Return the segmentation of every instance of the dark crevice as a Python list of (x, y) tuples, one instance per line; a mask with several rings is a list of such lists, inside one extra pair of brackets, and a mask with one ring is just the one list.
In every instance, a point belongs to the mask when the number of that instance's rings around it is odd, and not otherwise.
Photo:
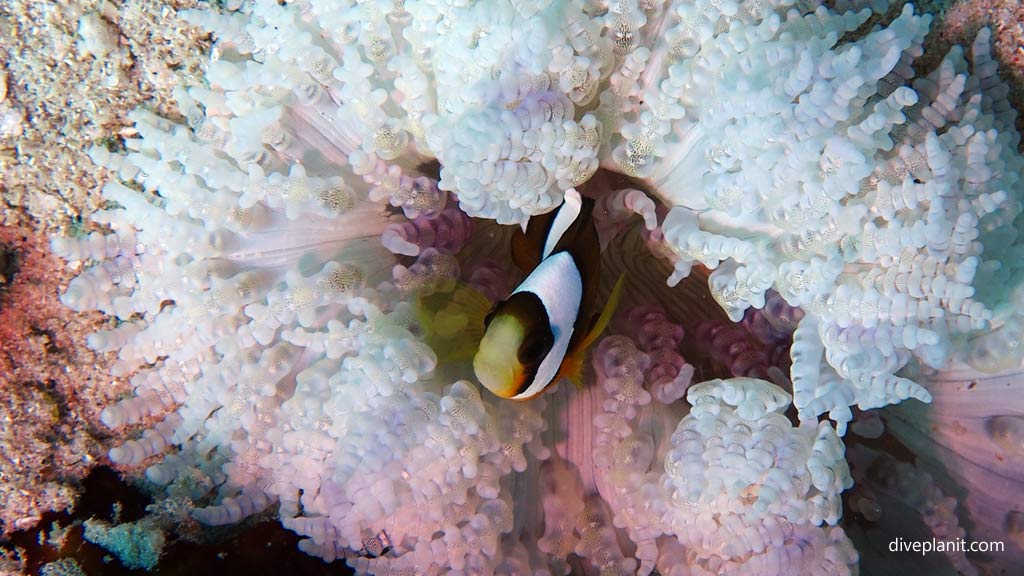
[[(34, 527), (12, 533), (0, 542), (0, 552), (14, 558), (16, 550), (21, 550), (25, 573), (37, 574), (44, 565), (62, 558), (73, 558), (86, 574), (112, 576), (148, 574), (142, 570), (130, 570), (122, 564), (107, 550), (83, 539), (82, 522), (91, 518), (111, 522), (132, 522), (144, 518), (153, 500), (138, 488), (122, 480), (114, 470), (104, 466), (95, 468), (82, 482), (80, 498), (72, 511), (46, 513)], [(329, 563), (305, 554), (298, 549), (299, 536), (281, 526), (277, 520), (267, 520), (261, 516), (261, 520), (251, 520), (235, 526), (204, 530), (197, 541), (173, 540), (166, 546), (158, 564), (151, 573), (161, 575), (197, 575), (226, 576), (235, 574), (262, 575), (333, 576), (355, 574), (341, 561)], [(54, 536), (66, 528), (64, 539)]]
[[(0, 298), (13, 283), (19, 271), (21, 259), (19, 254), (15, 248), (6, 245), (0, 244)], [(0, 307), (4, 304), (0, 301)]]

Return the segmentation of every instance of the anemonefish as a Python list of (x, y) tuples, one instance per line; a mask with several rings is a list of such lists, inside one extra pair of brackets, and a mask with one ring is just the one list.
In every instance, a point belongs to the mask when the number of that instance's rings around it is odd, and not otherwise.
[(532, 399), (565, 376), (581, 388), (583, 361), (586, 350), (601, 333), (612, 316), (621, 292), (623, 277), (619, 278), (600, 316), (595, 315), (600, 267), (599, 241), (593, 218), (594, 202), (570, 188), (560, 208), (549, 213), (531, 218), (524, 229), (516, 232), (512, 242), (512, 259), (528, 276), (506, 299), (496, 304), (485, 317), (483, 335), (473, 361), (475, 375), (484, 386), (497, 396), (517, 400)]

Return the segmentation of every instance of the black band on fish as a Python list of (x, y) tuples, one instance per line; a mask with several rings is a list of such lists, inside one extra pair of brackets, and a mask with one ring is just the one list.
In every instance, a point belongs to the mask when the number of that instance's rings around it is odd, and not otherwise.
[(569, 349), (580, 307), (583, 285), (579, 269), (570, 253), (566, 252), (558, 252), (543, 261), (514, 292), (511, 298), (523, 293), (531, 293), (537, 298), (543, 307), (542, 317), (547, 321), (553, 341), (544, 358), (524, 381), (519, 392), (512, 397), (520, 400), (532, 398), (544, 390), (554, 379)]
[(525, 336), (517, 351), (517, 356), (523, 367), (523, 386), (516, 390), (514, 394), (520, 394), (534, 381), (539, 366), (552, 347), (554, 340), (547, 311), (539, 296), (533, 292), (524, 291), (514, 293), (506, 300), (498, 303), (490, 315), (505, 314), (515, 317), (523, 327)]

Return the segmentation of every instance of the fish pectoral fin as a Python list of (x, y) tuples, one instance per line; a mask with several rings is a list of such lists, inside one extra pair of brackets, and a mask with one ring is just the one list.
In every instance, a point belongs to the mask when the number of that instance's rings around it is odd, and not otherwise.
[(582, 390), (584, 387), (583, 370), (586, 353), (586, 349), (580, 348), (572, 354), (567, 356), (564, 360), (555, 380), (556, 382), (563, 378), (567, 379), (574, 384), (577, 390)]
[(466, 322), (463, 329), (478, 341), (482, 338), (484, 319), (492, 307), (492, 302), (480, 292), (468, 285), (459, 284), (453, 293), (451, 303), (446, 307), (445, 312), (464, 318)]
[(446, 363), (462, 362), (472, 359), (483, 336), (483, 321), (491, 306), (491, 302), (482, 294), (470, 286), (459, 283), (452, 292), (435, 294), (429, 296), (416, 298), (414, 303), (417, 321), (423, 330), (425, 343), (433, 349), (439, 362)]
[(593, 322), (590, 330), (587, 335), (576, 348), (567, 355), (563, 362), (556, 379), (566, 378), (572, 382), (579, 391), (584, 388), (583, 372), (585, 359), (589, 348), (605, 329), (614, 315), (620, 300), (626, 274), (622, 273), (619, 277), (602, 312)]
[(583, 390), (584, 387), (582, 359), (584, 355), (580, 355), (579, 368), (572, 374), (568, 375), (568, 379), (572, 382), (577, 390)]

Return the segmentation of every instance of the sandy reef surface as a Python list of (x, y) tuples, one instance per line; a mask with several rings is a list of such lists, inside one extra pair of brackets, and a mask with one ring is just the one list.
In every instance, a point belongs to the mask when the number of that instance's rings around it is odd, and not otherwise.
[[(102, 406), (129, 392), (125, 382), (110, 378), (106, 367), (111, 358), (94, 355), (84, 344), (86, 334), (104, 323), (100, 315), (78, 315), (62, 307), (56, 297), (75, 273), (49, 252), (48, 239), (51, 234), (82, 234), (94, 229), (85, 217), (102, 203), (98, 190), (109, 174), (93, 165), (85, 152), (93, 145), (120, 146), (120, 139), (134, 135), (126, 114), (140, 105), (172, 118), (178, 115), (170, 93), (179, 83), (194, 84), (201, 80), (210, 38), (177, 17), (177, 10), (205, 5), (194, 0), (59, 1), (7, 0), (0, 2), (0, 291), (0, 533), (34, 525), (43, 510), (66, 508), (74, 502), (78, 482), (93, 464), (106, 461), (106, 451), (119, 436), (133, 431), (110, 432), (98, 420)], [(922, 67), (938, 61), (951, 43), (968, 44), (980, 26), (991, 25), (1002, 74), (1012, 85), (1015, 105), (1020, 111), (1024, 84), (1024, 6), (1017, 0), (964, 0), (953, 2), (924, 0), (922, 7), (938, 17)]]

